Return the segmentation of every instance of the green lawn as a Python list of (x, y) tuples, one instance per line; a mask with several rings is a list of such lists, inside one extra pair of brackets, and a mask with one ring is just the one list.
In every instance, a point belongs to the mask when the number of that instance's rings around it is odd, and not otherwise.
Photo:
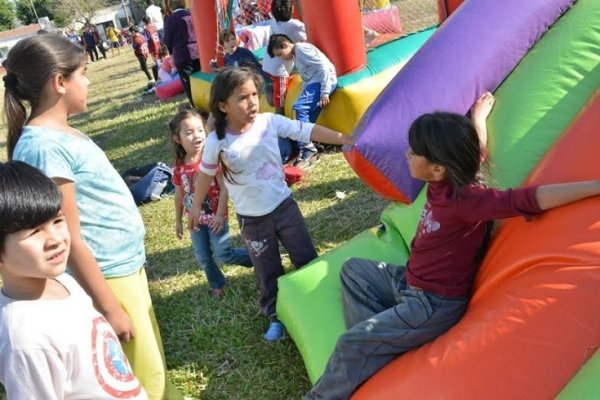
[[(266, 327), (266, 319), (259, 314), (257, 303), (258, 290), (252, 270), (231, 266), (223, 266), (229, 280), (224, 298), (216, 300), (209, 296), (207, 282), (194, 259), (189, 238), (179, 241), (174, 234), (173, 198), (166, 199), (140, 207), (147, 231), (146, 240), (149, 284), (163, 338), (170, 380), (187, 396), (205, 399), (297, 399), (310, 387), (303, 364), (294, 344), (289, 338), (274, 344), (266, 344), (261, 337)], [(131, 50), (126, 49), (118, 56), (89, 64), (89, 111), (72, 119), (73, 126), (90, 135), (105, 151), (116, 168), (121, 172), (130, 167), (156, 161), (171, 162), (171, 153), (167, 137), (166, 123), (186, 101), (183, 96), (167, 102), (158, 102), (151, 96), (141, 96), (146, 81)], [(340, 152), (326, 153), (306, 178), (294, 187), (294, 195), (304, 215), (319, 253), (323, 254), (364, 230), (378, 223), (378, 216), (387, 203), (371, 192), (352, 172)], [(1, 160), (6, 160), (5, 139), (6, 130), (3, 126), (0, 134)], [(237, 222), (231, 218), (233, 239), (240, 244)], [(284, 255), (286, 267), (290, 268), (289, 259)], [(346, 196), (336, 196), (336, 191), (343, 192)]]

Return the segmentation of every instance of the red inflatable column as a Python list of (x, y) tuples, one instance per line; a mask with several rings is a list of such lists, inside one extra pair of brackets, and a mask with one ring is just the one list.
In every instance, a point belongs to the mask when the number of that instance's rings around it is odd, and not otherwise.
[(458, 8), (462, 4), (463, 0), (438, 0), (438, 9), (439, 19), (441, 23)]
[(216, 5), (215, 0), (190, 0), (190, 10), (192, 17), (197, 44), (199, 52), (202, 72), (211, 73), (210, 61), (216, 58), (217, 30), (217, 26)]
[(301, 7), (300, 0), (293, 0), (292, 4), (293, 4), (292, 14), (292, 18), (299, 19), (297, 20), (303, 21), (303, 19)]
[(308, 41), (320, 48), (329, 58), (335, 66), (338, 76), (363, 68), (366, 64), (366, 53), (361, 22), (361, 18), (358, 1), (344, 0), (302, 0), (302, 12), (303, 20), (306, 26)]

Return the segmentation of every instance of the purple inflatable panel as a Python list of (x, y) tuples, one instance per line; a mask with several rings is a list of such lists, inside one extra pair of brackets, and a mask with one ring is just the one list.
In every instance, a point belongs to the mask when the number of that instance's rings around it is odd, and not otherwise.
[[(404, 154), (408, 148), (408, 130), (412, 122), (423, 113), (441, 110), (465, 114), (479, 95), (488, 90), (494, 91), (545, 32), (576, 0), (471, 0), (465, 2), (437, 31), (388, 85), (361, 119), (353, 133), (356, 143), (351, 152), (359, 152), (361, 162), (352, 163), (355, 170), (375, 170), (379, 176), (360, 174), (364, 181), (379, 193), (391, 193), (389, 185), (413, 201), (422, 187), (422, 182), (414, 180), (410, 175)], [(381, 177), (388, 181), (382, 183)]]

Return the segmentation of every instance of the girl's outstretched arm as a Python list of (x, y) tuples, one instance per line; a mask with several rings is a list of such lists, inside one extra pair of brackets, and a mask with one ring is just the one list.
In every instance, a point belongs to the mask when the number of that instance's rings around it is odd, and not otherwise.
[(198, 171), (194, 182), (195, 188), (194, 196), (189, 223), (189, 229), (193, 230), (197, 229), (198, 223), (201, 213), (201, 207), (210, 187), (210, 184), (213, 178), (213, 176), (207, 174), (201, 171)]
[(96, 260), (82, 238), (80, 231), (80, 223), (76, 200), (75, 183), (64, 179), (54, 179), (60, 190), (62, 197), (62, 203), (61, 207), (66, 219), (71, 238), (71, 249), (68, 264), (78, 282), (91, 297), (97, 310), (108, 320), (121, 341), (127, 342), (134, 337), (134, 330), (128, 314), (123, 310), (106, 281)]
[(600, 180), (596, 180), (592, 181), (585, 181), (569, 183), (543, 185), (538, 187), (536, 191), (536, 200), (539, 206), (542, 210), (546, 210), (564, 205), (590, 197), (600, 195)]
[(311, 140), (330, 144), (343, 145), (353, 145), (354, 141), (351, 136), (340, 133), (320, 125), (314, 125), (314, 126), (311, 132)]

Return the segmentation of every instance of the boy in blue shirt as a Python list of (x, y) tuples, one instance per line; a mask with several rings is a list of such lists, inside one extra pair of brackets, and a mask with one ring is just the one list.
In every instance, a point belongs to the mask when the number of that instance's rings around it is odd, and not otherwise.
[(224, 61), (226, 67), (246, 67), (251, 69), (257, 73), (262, 73), (262, 67), (256, 56), (248, 49), (238, 46), (238, 39), (234, 32), (227, 30), (222, 30), (219, 35), (219, 41), (225, 50)]

